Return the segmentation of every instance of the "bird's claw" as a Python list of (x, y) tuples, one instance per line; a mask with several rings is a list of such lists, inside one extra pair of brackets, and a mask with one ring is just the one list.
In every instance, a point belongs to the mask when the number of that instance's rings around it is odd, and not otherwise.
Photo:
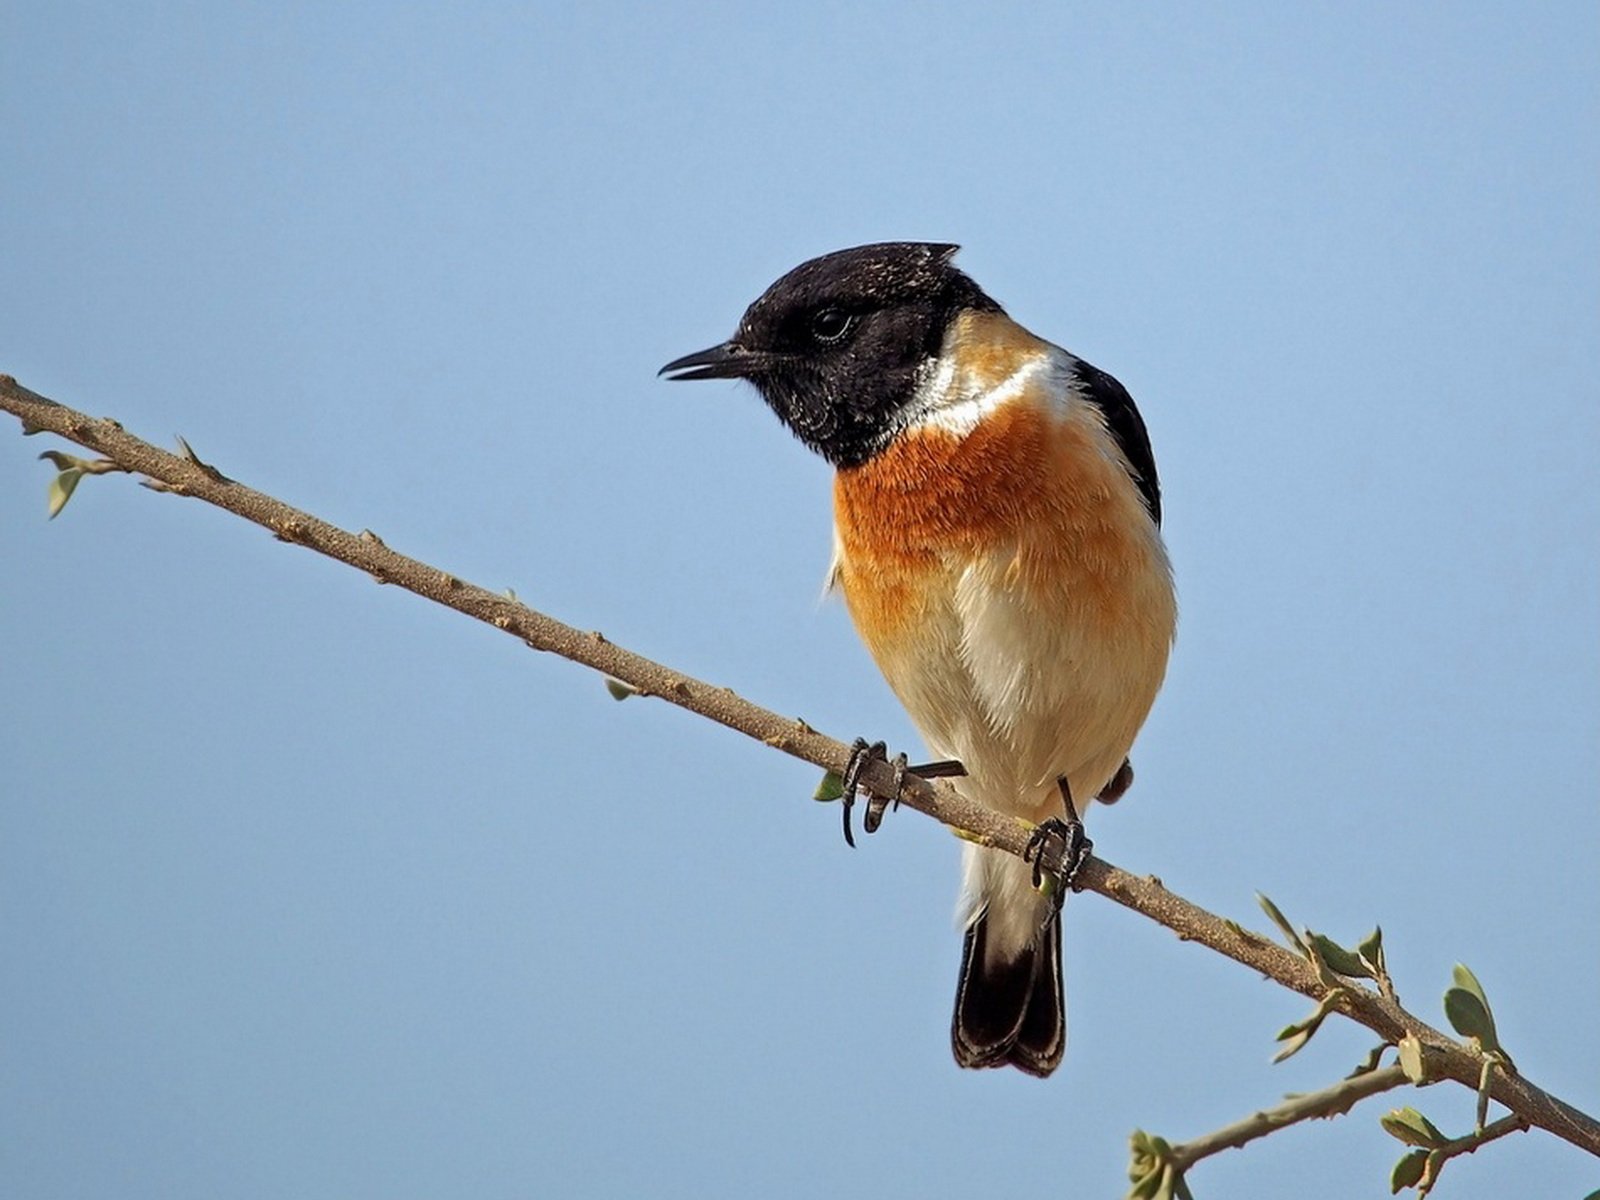
[(894, 773), (893, 796), (887, 799), (876, 795), (870, 795), (863, 821), (864, 832), (873, 833), (881, 826), (885, 812), (898, 809), (905, 779), (910, 774), (926, 780), (966, 776), (966, 769), (959, 760), (941, 760), (909, 767), (905, 753), (897, 754), (892, 760), (888, 758), (886, 743), (881, 741), (869, 743), (863, 738), (856, 738), (852, 746), (852, 754), (841, 779), (842, 794), (841, 798), (843, 830), (847, 844), (854, 848), (851, 814), (862, 775), (873, 761), (889, 763)]
[[(905, 778), (908, 771), (907, 757), (903, 752), (890, 761), (894, 776), (893, 797), (888, 800), (876, 795), (869, 795), (867, 808), (863, 820), (863, 829), (869, 834), (875, 833), (881, 825), (885, 812), (891, 809), (897, 810)], [(882, 749), (883, 743), (877, 743)]]
[[(848, 845), (854, 848), (851, 815), (862, 774), (871, 763), (878, 761), (889, 763), (885, 741), (869, 743), (863, 738), (856, 738), (853, 744), (851, 757), (842, 776), (842, 820), (844, 837)], [(897, 806), (899, 794), (907, 769), (907, 757), (901, 753), (891, 762), (896, 776), (893, 801), (870, 795), (863, 823), (865, 831), (870, 834), (879, 828), (885, 811), (892, 803)]]
[(1032, 866), (1032, 884), (1035, 889), (1041, 888), (1048, 858), (1047, 852), (1052, 841), (1060, 841), (1059, 865), (1052, 872), (1056, 886), (1052, 891), (1055, 904), (1060, 905), (1066, 890), (1082, 890), (1076, 880), (1079, 872), (1092, 853), (1093, 845), (1076, 810), (1066, 780), (1059, 781), (1065, 808), (1065, 819), (1053, 817), (1042, 822), (1032, 830), (1022, 860)]
[(1092, 854), (1093, 844), (1084, 831), (1083, 823), (1074, 816), (1070, 821), (1052, 817), (1036, 826), (1031, 833), (1022, 859), (1032, 866), (1032, 883), (1035, 889), (1041, 889), (1049, 856), (1048, 849), (1051, 841), (1060, 841), (1059, 864), (1051, 873), (1056, 886), (1051, 891), (1058, 905), (1067, 890), (1081, 890), (1076, 878), (1083, 865)]

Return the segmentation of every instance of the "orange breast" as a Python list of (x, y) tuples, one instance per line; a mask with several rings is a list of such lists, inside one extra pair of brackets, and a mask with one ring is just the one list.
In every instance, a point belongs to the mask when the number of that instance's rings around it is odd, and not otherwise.
[(1002, 551), (1013, 555), (1007, 577), (1034, 594), (1045, 609), (1070, 608), (1073, 620), (1111, 623), (1128, 616), (1124, 598), (1134, 579), (1149, 571), (1158, 545), (1137, 493), (1103, 424), (1086, 406), (1055, 403), (1049, 396), (1026, 393), (991, 412), (965, 437), (929, 424), (909, 430), (880, 455), (860, 467), (839, 471), (835, 483), (835, 517), (840, 553), (839, 575), (853, 619), (868, 643), (892, 642), (947, 597), (967, 562)]

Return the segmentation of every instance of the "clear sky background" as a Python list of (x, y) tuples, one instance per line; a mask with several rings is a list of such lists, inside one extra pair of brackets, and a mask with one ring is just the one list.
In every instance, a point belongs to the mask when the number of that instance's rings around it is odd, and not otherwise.
[[(1022, 323), (1118, 375), (1143, 407), (1160, 465), (1184, 615), (1168, 684), (1136, 749), (1136, 790), (1092, 823), (1103, 856), (1258, 928), (1257, 888), (1297, 919), (1352, 941), (1381, 921), (1402, 999), (1434, 1023), (1455, 960), (1482, 978), (1519, 1066), (1569, 1101), (1600, 1111), (1600, 566), (1599, 18), (1593, 4), (736, 6), (12, 4), (0, 44), (0, 372), (167, 446), (178, 433), (231, 476), (847, 739), (861, 733), (920, 748), (836, 603), (816, 600), (829, 546), (829, 475), (742, 385), (660, 383), (659, 364), (724, 338), (758, 291), (802, 258), (873, 239), (957, 240), (963, 266)], [(1133, 1127), (1183, 1140), (1346, 1073), (1374, 1039), (1341, 1022), (1285, 1066), (1269, 1066), (1273, 1034), (1309, 1004), (1091, 895), (1066, 915), (1071, 1047), (1054, 1079), (957, 1071), (947, 1049), (958, 847), (936, 824), (904, 811), (851, 853), (809, 767), (651, 700), (614, 704), (598, 678), (205, 507), (109, 478), (87, 481), (60, 520), (45, 523), (46, 448), (0, 425), (0, 1193), (14, 1197), (1119, 1196)], [(1381, 1196), (1400, 1146), (1376, 1127), (1387, 1098), (1210, 1162), (1192, 1177), (1199, 1196)], [(1600, 1184), (1600, 1163), (1537, 1131), (1450, 1165), (1444, 1197), (1578, 1196)], [(1471, 1122), (1467, 1093), (1440, 1087), (1411, 1098), (1453, 1133)]]

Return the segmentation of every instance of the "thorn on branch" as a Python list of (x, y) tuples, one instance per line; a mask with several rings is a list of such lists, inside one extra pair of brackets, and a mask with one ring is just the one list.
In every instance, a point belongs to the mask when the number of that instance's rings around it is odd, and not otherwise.
[(215, 481), (221, 483), (232, 483), (233, 481), (224, 475), (214, 466), (200, 459), (186, 440), (180, 435), (175, 435), (181, 449), (183, 457)]

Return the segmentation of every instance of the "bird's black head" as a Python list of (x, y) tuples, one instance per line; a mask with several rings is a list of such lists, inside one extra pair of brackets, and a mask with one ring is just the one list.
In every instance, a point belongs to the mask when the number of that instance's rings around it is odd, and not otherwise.
[(744, 378), (753, 383), (776, 413), (802, 441), (839, 467), (858, 466), (889, 444), (916, 389), (920, 371), (937, 356), (948, 324), (966, 310), (999, 311), (999, 306), (951, 263), (956, 245), (897, 242), (866, 245), (809, 260), (783, 276), (747, 309), (733, 338), (719, 346), (675, 360), (661, 370), (675, 379)]

